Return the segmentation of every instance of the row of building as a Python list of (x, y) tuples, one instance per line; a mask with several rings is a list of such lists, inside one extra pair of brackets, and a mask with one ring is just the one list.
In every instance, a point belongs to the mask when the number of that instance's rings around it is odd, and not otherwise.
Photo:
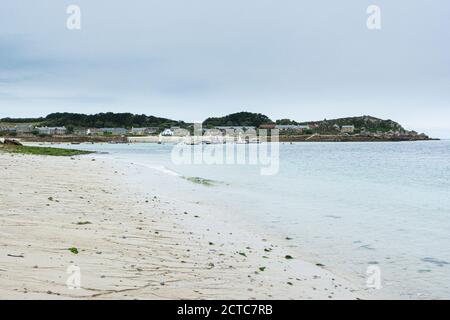
[[(159, 127), (150, 127), (134, 128), (128, 129), (127, 128), (115, 128), (99, 128), (77, 129), (70, 133), (77, 135), (84, 135), (88, 136), (105, 135), (121, 136), (130, 135), (143, 136), (154, 135), (159, 133), (163, 136), (184, 136), (189, 135), (189, 130), (179, 127), (174, 127), (166, 128), (161, 133)], [(63, 135), (68, 134), (67, 128), (63, 126), (61, 127), (36, 127), (32, 125), (18, 125), (14, 127), (0, 127), (0, 132), (14, 132), (18, 134), (29, 134), (33, 133), (45, 135)], [(281, 132), (293, 132), (301, 134), (308, 130), (315, 129), (309, 125), (286, 125), (264, 124), (258, 127), (261, 129), (277, 129)], [(214, 128), (225, 134), (234, 134), (251, 130), (256, 130), (256, 127), (248, 126), (218, 126)], [(354, 125), (344, 125), (340, 127), (335, 125), (336, 130), (338, 130), (342, 133), (354, 133), (355, 129)]]
[[(269, 130), (273, 129), (277, 129), (281, 132), (287, 132), (304, 133), (305, 131), (317, 128), (317, 125), (314, 124), (310, 125), (288, 125), (266, 124), (259, 125), (259, 129), (265, 129)], [(256, 127), (233, 126), (229, 126), (223, 127), (220, 126), (215, 128), (225, 132), (229, 132), (245, 131), (249, 129), (256, 129)], [(342, 133), (352, 133), (356, 130), (354, 125), (344, 125), (340, 127), (337, 125), (335, 125), (334, 128)]]
[(159, 129), (158, 127), (144, 127), (142, 128), (133, 128), (129, 129), (123, 128), (91, 128), (84, 130), (83, 129), (85, 135), (129, 135), (127, 134), (136, 135), (150, 135), (158, 133)]
[[(12, 127), (0, 127), (0, 132), (7, 132), (19, 134), (31, 134), (54, 135), (65, 135), (69, 133), (67, 128), (65, 126), (59, 127), (46, 127), (48, 126), (39, 127), (31, 125), (19, 125)], [(131, 133), (143, 134), (141, 135), (157, 132), (157, 128), (153, 130), (154, 129), (148, 128), (133, 128), (130, 130), (123, 128), (92, 128), (88, 129), (79, 129), (72, 132), (77, 135), (125, 135)]]
[(20, 134), (31, 134), (33, 133), (51, 135), (63, 135), (67, 133), (67, 129), (64, 127), (36, 127), (32, 125), (26, 125), (20, 124), (22, 125), (17, 125), (13, 127), (0, 127), (0, 132), (6, 132)]
[[(115, 127), (113, 128), (99, 128), (77, 129), (70, 133), (72, 134), (84, 136), (107, 135), (121, 136), (128, 135), (139, 135), (137, 136), (153, 135), (159, 133), (160, 129), (157, 127), (152, 127), (132, 128), (130, 129)], [(31, 134), (54, 135), (65, 135), (69, 133), (65, 126), (59, 127), (49, 127), (45, 126), (41, 127), (30, 125), (25, 125), (21, 124), (13, 127), (0, 127), (0, 132), (6, 132), (20, 134)], [(163, 131), (162, 134), (167, 136), (178, 135), (183, 135), (188, 131), (179, 127), (172, 127)]]

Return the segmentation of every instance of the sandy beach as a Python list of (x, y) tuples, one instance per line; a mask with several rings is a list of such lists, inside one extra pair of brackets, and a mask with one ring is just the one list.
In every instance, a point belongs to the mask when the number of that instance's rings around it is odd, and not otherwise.
[[(345, 279), (340, 278), (325, 268), (303, 260), (290, 251), (289, 246), (248, 230), (211, 208), (190, 198), (185, 200), (181, 192), (177, 198), (167, 196), (161, 189), (163, 180), (165, 189), (170, 184), (176, 192), (176, 183), (190, 183), (154, 172), (148, 188), (139, 187), (131, 177), (139, 175), (140, 171), (151, 169), (95, 156), (57, 157), (0, 154), (0, 299), (351, 299), (364, 298), (363, 293)], [(71, 266), (79, 267), (81, 278), (81, 288), (70, 289), (66, 284)]]

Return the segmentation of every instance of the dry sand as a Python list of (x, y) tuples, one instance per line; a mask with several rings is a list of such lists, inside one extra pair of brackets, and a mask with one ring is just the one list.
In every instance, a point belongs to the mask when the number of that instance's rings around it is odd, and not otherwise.
[[(177, 199), (160, 196), (157, 183), (152, 184), (151, 192), (145, 193), (138, 189), (129, 177), (145, 169), (109, 159), (87, 156), (70, 158), (0, 154), (0, 299), (258, 299), (349, 299), (362, 298), (362, 292), (355, 290), (347, 280), (337, 277), (328, 270), (294, 257), (286, 260), (290, 248), (278, 245), (261, 235), (252, 233), (220, 217), (209, 208), (202, 208), (200, 203), (184, 200), (181, 194)], [(79, 266), (81, 273), (81, 288), (69, 289), (66, 283), (69, 276), (67, 269), (71, 266)], [(72, 253), (68, 248), (78, 248), (78, 254)], [(176, 183), (175, 178), (167, 183)]]

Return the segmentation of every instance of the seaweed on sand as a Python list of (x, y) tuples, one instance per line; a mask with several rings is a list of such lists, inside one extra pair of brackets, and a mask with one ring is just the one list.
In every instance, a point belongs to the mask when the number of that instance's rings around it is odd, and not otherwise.
[(217, 184), (219, 182), (212, 180), (199, 177), (189, 177), (183, 176), (183, 179), (187, 180), (193, 183), (200, 184), (206, 186), (213, 186)]

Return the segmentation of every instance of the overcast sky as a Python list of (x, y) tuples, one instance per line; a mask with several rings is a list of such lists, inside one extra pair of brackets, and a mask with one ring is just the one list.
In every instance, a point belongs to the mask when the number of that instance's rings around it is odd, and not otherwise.
[[(395, 1), (379, 0), (310, 0), (90, 0), (2, 0), (0, 7), (0, 116), (31, 117), (59, 111), (90, 113), (111, 111), (141, 113), (191, 121), (244, 110), (265, 113), (273, 119), (290, 118), (301, 121), (366, 114), (396, 120), (408, 128), (426, 132), (438, 137), (450, 137), (450, 0), (399, 0)], [(381, 6), (382, 29), (374, 31), (366, 28), (367, 8), (371, 3)], [(72, 3), (81, 7), (81, 30), (66, 29), (67, 7)]]

